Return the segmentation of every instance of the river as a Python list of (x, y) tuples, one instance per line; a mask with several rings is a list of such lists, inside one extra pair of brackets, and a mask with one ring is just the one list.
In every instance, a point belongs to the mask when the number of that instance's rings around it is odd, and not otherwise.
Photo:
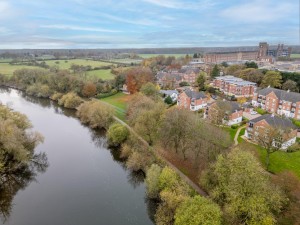
[[(12, 203), (6, 220), (0, 220), (0, 224), (15, 225), (120, 225), (147, 225), (153, 224), (152, 220), (154, 204), (147, 200), (145, 194), (145, 188), (142, 175), (133, 173), (125, 169), (124, 162), (118, 158), (118, 150), (108, 150), (106, 143), (106, 139), (102, 132), (93, 130), (81, 124), (79, 120), (74, 116), (74, 111), (63, 109), (49, 100), (30, 97), (25, 95), (18, 91), (9, 89), (0, 89), (0, 102), (28, 116), (33, 125), (33, 129), (41, 133), (45, 139), (44, 143), (39, 145), (36, 150), (47, 154), (49, 165), (45, 172), (39, 173), (26, 185), (18, 190), (12, 198)], [(0, 200), (5, 196), (0, 196)]]

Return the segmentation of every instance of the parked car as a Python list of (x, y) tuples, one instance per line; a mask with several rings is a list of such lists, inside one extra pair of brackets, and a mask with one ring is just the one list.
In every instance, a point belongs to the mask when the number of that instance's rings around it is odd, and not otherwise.
[(255, 111), (251, 111), (250, 114), (252, 115), (256, 115), (258, 113)]

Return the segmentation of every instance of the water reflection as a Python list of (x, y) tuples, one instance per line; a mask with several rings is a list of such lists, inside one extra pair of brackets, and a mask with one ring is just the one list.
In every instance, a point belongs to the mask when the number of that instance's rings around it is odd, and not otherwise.
[(1, 174), (0, 183), (0, 217), (3, 223), (8, 219), (11, 213), (13, 207), (12, 203), (14, 198), (18, 191), (24, 189), (32, 182), (36, 180), (36, 176), (41, 173), (44, 173), (49, 165), (46, 154), (44, 153), (39, 153), (34, 155), (29, 163), (18, 169), (15, 173), (11, 174)]

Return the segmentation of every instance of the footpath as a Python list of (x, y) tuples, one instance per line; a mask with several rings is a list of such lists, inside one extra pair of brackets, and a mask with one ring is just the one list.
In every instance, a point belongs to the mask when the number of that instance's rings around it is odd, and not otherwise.
[[(181, 178), (183, 180), (196, 191), (199, 195), (204, 197), (208, 197), (208, 194), (195, 183), (187, 176), (183, 173), (173, 164), (171, 162), (161, 155), (158, 154), (154, 151), (153, 151), (156, 156), (164, 160), (167, 165), (173, 169)], [(137, 133), (134, 131), (132, 127), (131, 127), (126, 123), (115, 116), (114, 115), (114, 119), (126, 127), (127, 127), (129, 131), (133, 134), (144, 144), (148, 147), (150, 147), (148, 143)]]

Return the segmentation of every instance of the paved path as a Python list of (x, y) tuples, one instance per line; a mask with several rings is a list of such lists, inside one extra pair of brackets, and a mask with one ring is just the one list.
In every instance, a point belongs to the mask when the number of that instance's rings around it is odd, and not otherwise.
[[(161, 155), (157, 154), (157, 152), (153, 151), (153, 153), (157, 156), (155, 157), (161, 158), (165, 161), (167, 165), (173, 169), (181, 178), (182, 179), (189, 185), (200, 195), (206, 197), (208, 197), (208, 194), (195, 183), (188, 177), (183, 173), (173, 164), (171, 162)], [(151, 146), (149, 146), (148, 142), (145, 141), (139, 134), (134, 131), (132, 127), (131, 127), (126, 123), (115, 116), (114, 115), (114, 119), (120, 123), (128, 128), (132, 134), (134, 134), (140, 141), (146, 145), (146, 146), (151, 148)]]
[(234, 146), (237, 146), (238, 144), (238, 138), (240, 133), (242, 129), (246, 127), (246, 125), (245, 125), (241, 127), (240, 127), (236, 133), (234, 139)]

